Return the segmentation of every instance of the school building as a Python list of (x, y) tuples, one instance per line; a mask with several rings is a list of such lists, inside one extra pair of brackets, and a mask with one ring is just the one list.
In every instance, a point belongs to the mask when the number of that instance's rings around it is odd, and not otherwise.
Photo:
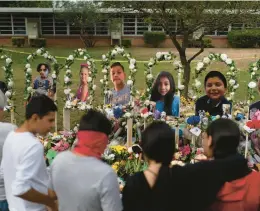
[[(66, 47), (83, 47), (83, 44), (79, 37), (80, 30), (71, 24), (55, 17), (53, 10), (53, 8), (9, 8), (0, 7), (0, 45), (8, 46), (13, 44), (11, 42), (11, 37), (21, 36), (26, 38), (26, 40), (40, 37), (42, 38), (46, 38), (47, 42), (47, 47), (57, 47), (61, 46)], [(124, 14), (121, 21), (120, 27), (115, 31), (110, 30), (108, 20), (98, 23), (93, 28), (89, 28), (88, 32), (96, 41), (96, 46), (108, 46), (112, 44), (116, 41), (126, 39), (131, 40), (131, 45), (135, 47), (141, 47), (145, 46), (143, 35), (144, 31), (164, 31), (160, 26), (158, 26), (145, 23), (144, 18), (140, 18), (137, 14), (131, 13), (133, 14)], [(228, 47), (227, 36), (228, 31), (236, 29), (241, 29), (247, 26), (241, 23), (237, 23), (222, 29), (207, 33), (207, 36), (211, 38), (214, 47)], [(172, 41), (167, 35), (167, 38), (160, 47), (173, 47)], [(171, 26), (172, 30), (177, 30), (178, 26), (178, 21), (172, 21)]]

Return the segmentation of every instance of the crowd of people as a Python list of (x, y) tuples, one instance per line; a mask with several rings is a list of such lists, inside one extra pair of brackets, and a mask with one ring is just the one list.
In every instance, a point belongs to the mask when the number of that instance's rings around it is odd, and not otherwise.
[[(55, 92), (55, 86), (48, 76), (50, 70), (47, 64), (40, 64), (37, 69), (40, 74), (34, 81), (36, 92), (28, 101), (25, 111), (25, 121), (18, 127), (1, 121), (6, 103), (5, 93), (6, 89), (4, 83), (0, 83), (0, 155), (1, 163), (0, 186), (0, 211), (42, 211), (46, 210), (75, 211), (141, 211), (148, 210), (153, 211), (183, 210), (228, 211), (232, 210), (243, 211), (260, 211), (260, 174), (250, 169), (247, 164), (247, 160), (237, 151), (240, 140), (240, 131), (236, 123), (227, 118), (220, 118), (211, 123), (202, 136), (203, 150), (209, 160), (183, 166), (170, 166), (175, 150), (175, 132), (169, 125), (162, 121), (156, 121), (147, 126), (141, 136), (140, 146), (142, 150), (142, 155), (148, 164), (147, 169), (128, 177), (122, 192), (120, 192), (116, 174), (111, 167), (102, 161), (101, 157), (109, 142), (109, 135), (112, 131), (111, 121), (103, 114), (95, 110), (90, 110), (80, 118), (77, 142), (72, 149), (58, 154), (52, 163), (49, 170), (47, 170), (44, 154), (44, 147), (37, 138), (37, 134), (44, 136), (53, 129), (57, 107), (51, 98)], [(229, 105), (229, 109), (233, 108), (231, 104), (224, 96), (227, 88), (227, 83), (223, 74), (217, 71), (211, 71), (206, 75), (204, 84), (206, 95), (197, 100), (195, 110), (197, 114), (202, 110), (212, 115), (224, 115), (223, 105)], [(168, 116), (179, 116), (180, 98), (175, 95), (175, 85), (173, 77), (169, 72), (161, 71), (157, 77), (152, 88), (150, 100), (155, 102), (154, 109), (165, 112)], [(114, 86), (111, 96), (106, 99), (106, 103), (113, 105), (126, 105), (130, 99), (130, 87), (124, 83), (126, 76), (124, 68), (118, 61), (111, 65), (110, 76)], [(88, 90), (87, 86), (88, 66), (83, 64), (80, 69), (80, 83), (77, 96), (78, 101), (87, 101)]]

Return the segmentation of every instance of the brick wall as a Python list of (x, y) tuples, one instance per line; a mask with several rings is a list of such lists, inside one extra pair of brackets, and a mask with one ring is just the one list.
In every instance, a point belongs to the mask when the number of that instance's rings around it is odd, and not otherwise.
[[(44, 36), (42, 37), (47, 39), (47, 47), (70, 47), (74, 48), (81, 47), (85, 47), (79, 37), (80, 36)], [(229, 47), (227, 39), (225, 36), (211, 36), (213, 46), (221, 48), (224, 48)], [(125, 36), (121, 38), (124, 39), (130, 39), (133, 47), (144, 47), (146, 46), (144, 42), (143, 37), (135, 36)], [(96, 41), (96, 46), (108, 46), (112, 43), (110, 37), (106, 36), (100, 36), (95, 38), (97, 42)], [(12, 36), (0, 36), (0, 45), (9, 46), (13, 45), (12, 44), (11, 39)], [(170, 39), (171, 38), (168, 38), (159, 46), (162, 47), (175, 47)], [(27, 44), (27, 40), (26, 38), (26, 42)]]

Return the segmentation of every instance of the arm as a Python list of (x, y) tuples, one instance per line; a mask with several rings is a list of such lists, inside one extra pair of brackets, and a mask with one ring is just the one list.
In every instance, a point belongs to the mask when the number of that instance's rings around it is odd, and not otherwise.
[(111, 168), (111, 171), (103, 177), (103, 179), (101, 182), (101, 186), (100, 195), (102, 210), (105, 211), (122, 211), (122, 205), (120, 197), (119, 185), (117, 179), (117, 177), (114, 172), (113, 173)]
[(24, 152), (23, 158), (22, 158), (18, 167), (17, 167), (15, 180), (13, 181), (12, 188), (12, 194), (25, 200), (27, 200), (36, 203), (43, 204), (52, 208), (56, 206), (55, 205), (54, 200), (50, 198), (47, 194), (41, 193), (33, 188), (32, 185), (34, 181), (35, 177), (44, 165), (43, 166), (44, 161), (43, 154), (43, 149), (41, 145), (37, 143)]
[(180, 100), (179, 96), (174, 96), (174, 99), (172, 105), (172, 115), (178, 117), (179, 117), (180, 113), (179, 114), (180, 106)]

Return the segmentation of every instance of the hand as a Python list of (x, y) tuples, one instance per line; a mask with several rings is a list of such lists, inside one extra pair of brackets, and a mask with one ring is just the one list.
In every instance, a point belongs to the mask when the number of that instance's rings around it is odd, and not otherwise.
[(47, 210), (50, 211), (58, 211), (58, 203), (56, 200), (56, 203), (55, 201), (51, 207), (47, 207)]

